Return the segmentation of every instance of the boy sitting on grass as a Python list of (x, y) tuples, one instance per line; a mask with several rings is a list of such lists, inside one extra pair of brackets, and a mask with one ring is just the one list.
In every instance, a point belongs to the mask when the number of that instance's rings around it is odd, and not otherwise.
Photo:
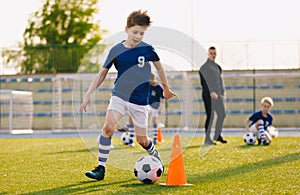
[(250, 132), (256, 135), (259, 144), (263, 143), (263, 145), (268, 145), (272, 142), (272, 138), (268, 131), (268, 128), (272, 126), (273, 120), (273, 118), (270, 112), (270, 111), (274, 104), (272, 98), (269, 97), (265, 97), (261, 99), (261, 110), (258, 111), (253, 113), (250, 117), (245, 120), (245, 126), (246, 132)]

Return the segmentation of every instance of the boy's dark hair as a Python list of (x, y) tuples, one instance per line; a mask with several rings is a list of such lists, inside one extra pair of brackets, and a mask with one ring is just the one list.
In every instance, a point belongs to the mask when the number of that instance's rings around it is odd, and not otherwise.
[(209, 47), (209, 50), (215, 50), (217, 49), (213, 46)]
[(150, 17), (148, 16), (147, 11), (138, 10), (133, 12), (127, 17), (127, 27), (129, 28), (136, 25), (143, 26), (147, 26), (147, 27), (151, 25), (152, 21), (150, 21)]

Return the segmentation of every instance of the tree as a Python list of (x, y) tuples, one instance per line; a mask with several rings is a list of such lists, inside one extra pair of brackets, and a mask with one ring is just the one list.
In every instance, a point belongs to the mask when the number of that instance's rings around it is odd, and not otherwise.
[(62, 72), (76, 72), (85, 54), (100, 41), (105, 30), (101, 30), (99, 25), (94, 20), (94, 16), (98, 11), (98, 0), (45, 0), (41, 10), (37, 11), (30, 17), (28, 25), (23, 34), (24, 44), (21, 52), (20, 53), (23, 57), (21, 68), (24, 73), (39, 73)]

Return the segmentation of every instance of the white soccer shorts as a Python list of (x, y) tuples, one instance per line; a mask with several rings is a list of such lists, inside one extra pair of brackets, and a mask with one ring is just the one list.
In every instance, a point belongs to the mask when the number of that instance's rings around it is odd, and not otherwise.
[(158, 117), (159, 116), (158, 112), (158, 109), (153, 109), (155, 108), (150, 107), (150, 115), (153, 117)]
[(118, 111), (123, 116), (128, 110), (128, 112), (132, 118), (134, 125), (135, 125), (141, 128), (147, 128), (148, 126), (148, 116), (150, 108), (150, 106), (148, 105), (139, 105), (135, 104), (125, 101), (120, 98), (116, 96), (111, 96), (109, 105), (108, 106), (107, 110), (111, 110)]

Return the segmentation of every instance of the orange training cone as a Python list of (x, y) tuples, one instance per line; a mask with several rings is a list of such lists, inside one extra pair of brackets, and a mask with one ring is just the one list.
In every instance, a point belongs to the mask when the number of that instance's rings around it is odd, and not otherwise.
[(167, 176), (166, 183), (162, 183), (161, 185), (172, 186), (192, 186), (192, 184), (187, 184), (186, 176), (185, 172), (183, 155), (182, 154), (180, 142), (180, 138), (179, 134), (176, 133), (174, 136), (171, 154), (170, 164), (169, 164)]
[(163, 142), (164, 140), (163, 141), (162, 131), (160, 127), (158, 127), (157, 134), (157, 141), (159, 142)]

